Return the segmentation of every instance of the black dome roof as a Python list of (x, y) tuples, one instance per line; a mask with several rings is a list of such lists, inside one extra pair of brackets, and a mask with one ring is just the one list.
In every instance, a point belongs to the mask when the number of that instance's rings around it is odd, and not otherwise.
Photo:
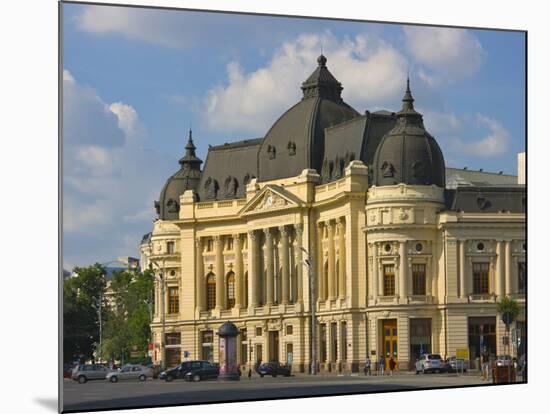
[(445, 165), (442, 151), (434, 138), (425, 130), (422, 115), (415, 110), (413, 104), (414, 100), (411, 93), (407, 78), (407, 88), (403, 100), (402, 110), (396, 114), (397, 120), (396, 124), (382, 139), (376, 150), (373, 161), (373, 184), (377, 186), (392, 185), (400, 183), (415, 185), (434, 185), (445, 188)]
[(201, 177), (200, 165), (202, 162), (195, 154), (195, 148), (192, 138), (192, 132), (190, 129), (189, 134), (188, 142), (185, 148), (187, 153), (179, 161), (181, 168), (167, 180), (159, 196), (159, 200), (155, 202), (155, 207), (158, 215), (161, 220), (175, 220), (179, 218), (179, 197), (188, 189), (196, 189)]
[(330, 72), (326, 66), (327, 58), (322, 55), (318, 59), (318, 66), (302, 85), (303, 96), (300, 102), (291, 107), (275, 122), (266, 135), (259, 150), (258, 159), (258, 167), (259, 181), (265, 181), (299, 175), (303, 169), (312, 168), (320, 172), (324, 153), (324, 129), (329, 126), (334, 125), (359, 116), (358, 112), (342, 100), (341, 96), (342, 86)]

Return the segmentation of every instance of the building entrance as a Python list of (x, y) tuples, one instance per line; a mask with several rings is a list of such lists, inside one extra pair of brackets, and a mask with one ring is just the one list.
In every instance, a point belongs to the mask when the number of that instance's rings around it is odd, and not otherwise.
[(397, 348), (398, 340), (397, 321), (398, 320), (394, 319), (382, 321), (383, 345), (383, 353), (385, 360), (385, 369), (388, 370), (390, 357), (392, 356), (397, 365), (398, 359), (398, 353)]
[(414, 366), (417, 359), (423, 354), (432, 352), (431, 335), (431, 318), (410, 318), (410, 353), (409, 368), (414, 370)]
[(274, 361), (279, 361), (279, 332), (277, 331), (269, 331), (269, 362)]
[(480, 357), (484, 351), (489, 356), (496, 356), (496, 317), (470, 317), (468, 320), (468, 330), (470, 362), (471, 366), (475, 366), (475, 360)]

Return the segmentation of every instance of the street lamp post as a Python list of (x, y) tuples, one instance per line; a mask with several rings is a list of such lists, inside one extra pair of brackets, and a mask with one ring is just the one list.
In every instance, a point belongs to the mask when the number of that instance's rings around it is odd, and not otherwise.
[(96, 302), (91, 305), (93, 306), (96, 310), (98, 314), (99, 328), (99, 362), (103, 361), (102, 360), (102, 311), (103, 293), (100, 293), (99, 299), (96, 299)]
[(309, 290), (310, 313), (311, 317), (311, 374), (315, 376), (317, 372), (316, 367), (316, 362), (317, 358), (316, 353), (316, 318), (315, 293), (314, 264), (313, 259), (309, 252), (305, 248), (301, 247), (301, 250), (306, 254), (307, 258), (303, 262), (308, 268)]

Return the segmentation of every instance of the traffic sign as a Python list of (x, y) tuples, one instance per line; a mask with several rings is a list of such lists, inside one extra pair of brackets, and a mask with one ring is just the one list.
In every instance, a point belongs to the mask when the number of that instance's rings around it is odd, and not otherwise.
[(459, 359), (463, 359), (468, 360), (469, 358), (469, 349), (467, 348), (457, 348), (456, 351), (456, 358)]

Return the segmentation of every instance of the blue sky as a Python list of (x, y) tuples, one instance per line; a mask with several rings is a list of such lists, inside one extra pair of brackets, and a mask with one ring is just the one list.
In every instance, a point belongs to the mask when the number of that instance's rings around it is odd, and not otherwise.
[(205, 161), (208, 146), (240, 139), (263, 136), (275, 120), (301, 97), (300, 84), (316, 66), (316, 58), (322, 50), (328, 59), (327, 66), (344, 87), (343, 99), (360, 112), (380, 109), (399, 110), (408, 71), (417, 110), (423, 112), (427, 130), (435, 136), (443, 150), (447, 166), (516, 173), (517, 153), (525, 149), (525, 101), (524, 34), (516, 32), (433, 28), (385, 24), (179, 11), (65, 4), (63, 21), (64, 119), (64, 267), (109, 261), (118, 256), (137, 255), (137, 245), (142, 234), (150, 231), (154, 214), (153, 203), (167, 177), (176, 171), (191, 124), (199, 156)]

